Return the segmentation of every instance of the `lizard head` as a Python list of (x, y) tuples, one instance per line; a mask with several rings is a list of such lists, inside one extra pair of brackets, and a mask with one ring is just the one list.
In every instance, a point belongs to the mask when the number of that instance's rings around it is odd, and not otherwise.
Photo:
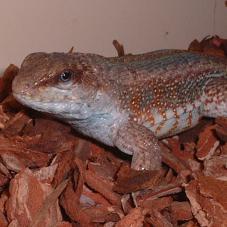
[(80, 119), (88, 117), (90, 113), (90, 106), (94, 101), (98, 89), (97, 76), (99, 73), (98, 65), (94, 63), (94, 59), (100, 58), (101, 56), (89, 54), (73, 53), (33, 53), (27, 56), (22, 63), (19, 73), (14, 80), (12, 87), (14, 97), (21, 103), (36, 110), (56, 115), (57, 117), (68, 118), (72, 117)]

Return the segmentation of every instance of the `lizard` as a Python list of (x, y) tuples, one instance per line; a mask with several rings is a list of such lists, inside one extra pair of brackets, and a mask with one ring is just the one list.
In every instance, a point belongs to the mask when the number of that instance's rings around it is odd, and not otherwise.
[(66, 122), (83, 134), (107, 145), (116, 147), (123, 152), (132, 155), (131, 167), (137, 170), (159, 170), (162, 165), (160, 139), (171, 136), (195, 126), (203, 116), (212, 117), (222, 116), (227, 117), (227, 59), (184, 50), (166, 49), (141, 54), (118, 57), (105, 57), (100, 55), (87, 53), (63, 53), (57, 52), (49, 53), (39, 52), (30, 54), (23, 60), (18, 74), (14, 79), (12, 86), (13, 95), (19, 102), (33, 109), (50, 114)]

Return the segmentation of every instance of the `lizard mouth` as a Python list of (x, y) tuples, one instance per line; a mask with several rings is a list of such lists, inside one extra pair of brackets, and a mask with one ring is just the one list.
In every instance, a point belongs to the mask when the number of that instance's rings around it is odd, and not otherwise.
[(42, 100), (38, 99), (33, 97), (33, 98), (30, 96), (25, 94), (21, 94), (23, 93), (13, 91), (13, 95), (17, 101), (25, 105), (29, 103), (29, 104), (32, 103), (42, 102), (44, 103)]
[(37, 99), (30, 97), (31, 96), (20, 94), (22, 93), (13, 92), (13, 95), (18, 102), (28, 107), (39, 111), (45, 112), (47, 111), (44, 111), (49, 109), (51, 104), (52, 104), (51, 102), (47, 102), (36, 98)]
[(75, 102), (76, 101), (69, 101), (65, 102), (64, 100), (62, 101), (48, 101), (35, 98), (15, 92), (13, 94), (16, 100), (22, 104), (32, 109), (42, 112), (55, 115), (57, 117), (68, 119), (68, 118), (72, 118), (85, 119), (87, 118), (86, 114), (83, 114), (83, 104)]

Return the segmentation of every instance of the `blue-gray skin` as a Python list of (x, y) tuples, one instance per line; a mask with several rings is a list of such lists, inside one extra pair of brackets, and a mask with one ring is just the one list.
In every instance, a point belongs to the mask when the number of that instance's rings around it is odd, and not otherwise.
[(18, 101), (27, 106), (39, 111), (49, 113), (67, 122), (77, 130), (86, 135), (111, 146), (115, 146), (125, 153), (133, 155), (131, 167), (138, 170), (161, 169), (161, 150), (157, 139), (172, 135), (192, 127), (197, 124), (201, 116), (227, 116), (227, 60), (190, 52), (178, 50), (163, 50), (139, 55), (133, 55), (116, 58), (107, 58), (93, 54), (71, 53), (34, 53), (27, 56), (23, 62), (18, 75), (13, 82), (13, 94)]

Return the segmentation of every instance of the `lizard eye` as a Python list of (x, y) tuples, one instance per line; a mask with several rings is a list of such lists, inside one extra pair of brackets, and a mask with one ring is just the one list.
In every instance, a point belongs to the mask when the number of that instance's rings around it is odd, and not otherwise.
[(72, 71), (68, 70), (67, 70), (63, 72), (62, 72), (59, 77), (60, 82), (67, 82), (71, 81), (72, 78), (74, 73)]

